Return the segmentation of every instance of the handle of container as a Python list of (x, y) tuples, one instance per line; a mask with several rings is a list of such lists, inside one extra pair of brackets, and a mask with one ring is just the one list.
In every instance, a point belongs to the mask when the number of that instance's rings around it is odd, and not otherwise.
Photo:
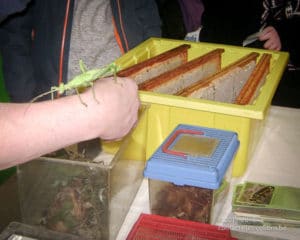
[(187, 158), (187, 154), (183, 152), (173, 150), (169, 149), (170, 146), (174, 141), (177, 137), (178, 135), (183, 134), (190, 134), (201, 135), (205, 134), (201, 131), (186, 129), (179, 129), (174, 132), (174, 133), (168, 140), (164, 145), (163, 143), (162, 150), (163, 152), (172, 155), (179, 156), (185, 158)]

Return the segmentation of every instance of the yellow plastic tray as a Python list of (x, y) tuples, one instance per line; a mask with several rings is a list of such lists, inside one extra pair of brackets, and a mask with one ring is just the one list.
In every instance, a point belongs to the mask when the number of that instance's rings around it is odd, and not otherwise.
[(116, 61), (123, 68), (125, 68), (168, 50), (184, 43), (189, 43), (191, 47), (188, 52), (188, 59), (190, 60), (216, 48), (224, 48), (225, 50), (222, 56), (222, 67), (253, 51), (260, 53), (272, 53), (271, 67), (270, 72), (267, 77), (265, 84), (261, 87), (260, 92), (254, 103), (250, 105), (239, 105), (170, 95), (150, 92), (140, 91), (140, 98), (143, 103), (150, 103), (147, 115), (148, 120), (147, 129), (147, 137), (146, 158), (149, 158), (157, 148), (174, 128), (180, 123), (210, 127), (220, 129), (231, 130), (237, 132), (240, 142), (240, 147), (235, 158), (233, 165), (233, 176), (241, 176), (246, 169), (256, 144), (260, 136), (261, 130), (273, 97), (284, 70), (287, 64), (289, 56), (288, 52), (278, 52), (259, 49), (241, 47), (206, 43), (199, 43), (158, 38), (150, 38), (125, 54)]

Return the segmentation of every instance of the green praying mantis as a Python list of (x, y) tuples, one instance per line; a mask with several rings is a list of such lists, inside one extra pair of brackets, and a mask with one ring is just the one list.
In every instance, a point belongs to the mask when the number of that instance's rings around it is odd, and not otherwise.
[[(116, 74), (119, 69), (119, 65), (118, 67), (115, 62), (112, 63), (102, 68), (88, 70), (82, 60), (80, 60), (79, 63), (80, 69), (82, 73), (81, 74), (76, 76), (71, 80), (67, 83), (60, 83), (59, 86), (55, 86), (51, 87), (50, 91), (45, 92), (32, 99), (30, 102), (32, 103), (39, 99), (40, 98), (46, 95), (51, 94), (51, 98), (53, 101), (54, 97), (53, 93), (57, 92), (58, 94), (62, 94), (69, 90), (75, 90), (77, 94), (79, 97), (80, 101), (83, 105), (88, 106), (82, 100), (78, 89), (88, 87), (93, 87), (94, 81), (102, 77), (107, 77), (113, 75), (116, 80)], [(95, 94), (94, 89), (92, 88), (94, 99), (98, 102), (99, 102), (96, 97)]]

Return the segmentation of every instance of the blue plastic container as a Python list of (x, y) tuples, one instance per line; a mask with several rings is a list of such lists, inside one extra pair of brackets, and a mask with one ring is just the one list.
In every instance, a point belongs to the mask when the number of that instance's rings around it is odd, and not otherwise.
[(144, 170), (144, 176), (149, 178), (149, 192), (151, 213), (166, 216), (208, 223), (215, 223), (218, 210), (216, 210), (221, 208), (226, 198), (231, 178), (231, 164), (237, 151), (239, 146), (238, 135), (234, 132), (223, 130), (180, 124), (172, 132), (158, 149), (154, 153), (148, 161)]

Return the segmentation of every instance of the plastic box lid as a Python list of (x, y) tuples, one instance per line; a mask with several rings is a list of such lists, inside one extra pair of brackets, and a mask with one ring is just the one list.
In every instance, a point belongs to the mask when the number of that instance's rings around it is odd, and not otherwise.
[(171, 133), (162, 144), (154, 153), (147, 162), (144, 172), (144, 176), (153, 179), (171, 182), (177, 185), (186, 185), (212, 189), (216, 189), (220, 186), (224, 176), (238, 148), (239, 144), (237, 133), (230, 131), (196, 126), (179, 124)]
[(230, 230), (228, 228), (220, 227), (213, 225), (180, 219), (168, 217), (161, 216), (152, 214), (146, 214), (142, 213), (136, 222), (128, 235), (126, 239), (129, 240), (139, 239), (148, 240), (163, 240), (167, 239), (171, 240), (192, 239), (212, 239), (216, 240), (221, 239), (236, 239), (231, 236)]

